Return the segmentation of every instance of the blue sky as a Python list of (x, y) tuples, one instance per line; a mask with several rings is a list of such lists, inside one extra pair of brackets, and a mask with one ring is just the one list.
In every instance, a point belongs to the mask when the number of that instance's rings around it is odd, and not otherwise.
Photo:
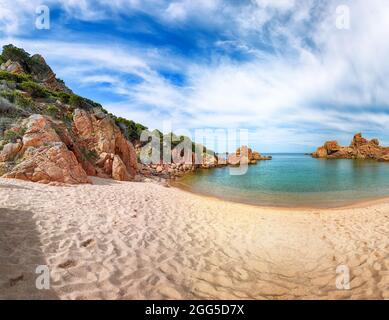
[[(389, 46), (389, 4), (387, 0), (329, 0), (199, 0), (195, 1), (183, 0), (127, 0), (95, 1), (83, 0), (41, 1), (1, 0), (0, 5), (0, 44), (14, 43), (32, 53), (41, 53), (61, 79), (78, 94), (100, 102), (111, 112), (160, 130), (170, 121), (173, 130), (205, 128), (218, 129), (248, 129), (250, 133), (250, 145), (262, 152), (308, 152), (329, 139), (337, 139), (344, 144), (348, 144), (354, 133), (361, 131), (368, 137), (378, 137), (384, 143), (389, 144), (388, 122), (389, 118)], [(36, 9), (42, 3), (50, 8), (50, 30), (35, 29)], [(350, 14), (350, 29), (337, 28), (338, 5), (346, 5)]]

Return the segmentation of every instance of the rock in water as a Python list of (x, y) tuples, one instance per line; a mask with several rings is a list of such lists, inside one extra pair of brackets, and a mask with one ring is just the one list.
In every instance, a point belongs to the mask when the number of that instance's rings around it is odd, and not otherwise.
[(388, 161), (389, 155), (389, 147), (381, 147), (377, 139), (368, 140), (362, 137), (362, 133), (359, 133), (354, 136), (352, 141), (348, 147), (343, 147), (338, 145), (337, 141), (329, 141), (324, 144), (324, 146), (317, 148), (319, 149), (311, 155), (315, 158), (338, 159), (370, 159), (382, 161)]
[(263, 156), (259, 153), (255, 151), (252, 151), (252, 149), (247, 147), (248, 146), (243, 146), (239, 148), (238, 148), (234, 154), (230, 154), (228, 157), (227, 161), (229, 165), (236, 166), (240, 164), (251, 164), (251, 165), (255, 164), (259, 161), (267, 160), (271, 160), (273, 158), (269, 156), (270, 157)]

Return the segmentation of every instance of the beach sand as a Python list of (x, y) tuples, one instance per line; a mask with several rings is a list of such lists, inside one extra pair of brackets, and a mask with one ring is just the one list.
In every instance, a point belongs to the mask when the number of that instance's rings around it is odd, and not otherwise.
[[(119, 182), (93, 178), (94, 185), (68, 186), (51, 186), (14, 180), (0, 179), (0, 299), (274, 299), (389, 299), (389, 200), (341, 209), (292, 209), (262, 208), (208, 198), (154, 183)], [(38, 265), (48, 265), (50, 272), (50, 290), (38, 290), (34, 284), (38, 275), (34, 272)], [(350, 269), (350, 290), (340, 290), (336, 288), (337, 268), (342, 264)]]

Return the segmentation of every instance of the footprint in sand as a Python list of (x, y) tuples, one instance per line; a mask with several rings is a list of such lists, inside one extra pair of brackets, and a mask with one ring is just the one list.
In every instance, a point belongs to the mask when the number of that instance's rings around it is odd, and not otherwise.
[(76, 266), (76, 262), (73, 260), (68, 260), (58, 265), (59, 268), (64, 269), (68, 269), (72, 267)]
[(93, 239), (89, 239), (81, 243), (81, 247), (84, 247), (85, 248), (91, 245), (95, 242)]
[(10, 286), (12, 287), (14, 286), (19, 282), (24, 280), (24, 276), (22, 273), (20, 276), (13, 278), (12, 277), (9, 281)]

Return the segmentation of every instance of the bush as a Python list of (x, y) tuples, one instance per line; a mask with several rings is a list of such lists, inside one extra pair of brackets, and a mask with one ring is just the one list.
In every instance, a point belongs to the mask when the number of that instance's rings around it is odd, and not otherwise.
[(19, 133), (15, 131), (11, 130), (8, 130), (4, 132), (4, 140), (8, 142), (16, 143), (18, 139), (21, 139), (23, 135), (22, 133)]
[(12, 118), (2, 116), (1, 118), (0, 116), (0, 139), (4, 139), (3, 134), (6, 130), (12, 126), (14, 119)]
[(24, 50), (16, 47), (11, 44), (3, 46), (3, 49), (2, 56), (5, 61), (9, 60), (20, 62), (24, 64), (28, 63), (30, 59), (30, 54), (28, 53)]
[(20, 75), (11, 73), (6, 71), (0, 71), (0, 80), (13, 81), (17, 83), (32, 81), (32, 79), (31, 75), (21, 74)]
[(147, 128), (140, 124), (133, 122), (135, 121), (124, 119), (126, 118), (116, 117), (112, 115), (111, 116), (115, 121), (115, 122), (122, 130), (123, 126), (125, 128), (125, 132), (124, 133), (128, 139), (132, 141), (141, 139), (140, 138), (140, 136), (143, 130), (146, 130)]
[(15, 103), (19, 106), (23, 108), (26, 108), (34, 106), (34, 103), (32, 99), (24, 96), (20, 93), (19, 92), (15, 92)]
[(82, 98), (83, 102), (93, 107), (93, 108), (102, 109), (103, 109), (101, 104), (98, 103), (94, 101), (87, 98)]
[(44, 98), (48, 96), (49, 95), (47, 90), (42, 86), (32, 81), (25, 81), (27, 82), (22, 82), (20, 86), (21, 89), (27, 92), (34, 98)]
[(62, 103), (68, 104), (70, 100), (71, 96), (70, 94), (63, 92), (54, 92), (53, 95), (59, 99)]
[(0, 96), (4, 97), (6, 99), (10, 102), (13, 103), (15, 102), (15, 98), (16, 96), (14, 91), (2, 91), (0, 94)]
[(71, 94), (69, 100), (69, 104), (76, 108), (78, 108), (82, 107), (82, 104), (83, 100), (80, 96), (73, 94)]
[(49, 115), (53, 117), (57, 117), (60, 111), (57, 107), (53, 105), (49, 105), (46, 110)]
[(10, 101), (6, 98), (0, 97), (0, 114), (6, 114), (10, 112), (14, 109), (14, 107)]
[(65, 124), (70, 125), (72, 123), (73, 119), (73, 113), (67, 113), (63, 116), (63, 120)]
[(95, 161), (99, 158), (98, 154), (94, 151), (88, 150), (87, 148), (83, 147), (80, 148), (84, 161)]

